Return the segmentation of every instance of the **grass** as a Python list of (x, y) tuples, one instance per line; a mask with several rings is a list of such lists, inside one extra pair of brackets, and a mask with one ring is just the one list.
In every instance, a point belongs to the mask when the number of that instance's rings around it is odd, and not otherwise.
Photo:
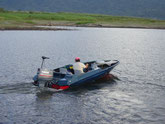
[(23, 26), (27, 26), (46, 25), (67, 25), (86, 26), (92, 26), (115, 27), (132, 27), (151, 28), (160, 28), (164, 29), (165, 27), (165, 20), (159, 20), (140, 18), (128, 17), (112, 16), (108, 15), (90, 14), (72, 13), (68, 13), (62, 12), (56, 13), (36, 12), (21, 12), (15, 11), (17, 12), (9, 11), (4, 11), (0, 12), (0, 28), (10, 27), (10, 26), (14, 27)]

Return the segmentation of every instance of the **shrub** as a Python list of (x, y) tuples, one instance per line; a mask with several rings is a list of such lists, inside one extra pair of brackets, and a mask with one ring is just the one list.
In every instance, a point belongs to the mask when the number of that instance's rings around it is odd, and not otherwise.
[(5, 9), (4, 8), (0, 8), (0, 12), (5, 12)]

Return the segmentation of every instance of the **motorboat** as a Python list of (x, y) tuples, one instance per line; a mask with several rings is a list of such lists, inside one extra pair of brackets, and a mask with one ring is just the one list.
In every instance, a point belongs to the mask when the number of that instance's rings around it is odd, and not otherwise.
[(33, 78), (34, 82), (33, 83), (34, 85), (40, 87), (44, 87), (53, 88), (59, 90), (63, 90), (84, 84), (91, 82), (92, 82), (101, 78), (110, 73), (110, 72), (113, 68), (119, 64), (119, 61), (117, 60), (110, 60), (94, 61), (84, 62), (84, 64), (88, 64), (89, 65), (87, 69), (83, 71), (85, 72), (83, 73), (76, 73), (76, 72), (73, 68), (73, 64), (69, 64), (62, 67), (61, 67), (54, 69), (51, 70), (46, 68), (43, 68), (44, 61), (45, 59), (49, 59), (48, 57), (42, 56), (42, 63), (40, 68), (38, 68), (37, 73)]

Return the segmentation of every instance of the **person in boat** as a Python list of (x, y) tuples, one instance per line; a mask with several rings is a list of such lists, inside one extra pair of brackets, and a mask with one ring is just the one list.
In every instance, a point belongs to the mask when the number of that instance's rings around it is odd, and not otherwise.
[(78, 57), (75, 58), (75, 63), (73, 65), (74, 73), (77, 75), (83, 74), (85, 69), (86, 71), (89, 65), (88, 64), (84, 65), (86, 64), (80, 62), (80, 58)]

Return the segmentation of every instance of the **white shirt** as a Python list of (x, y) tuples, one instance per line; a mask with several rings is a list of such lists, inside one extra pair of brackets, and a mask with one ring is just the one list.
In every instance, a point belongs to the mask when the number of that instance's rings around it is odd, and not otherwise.
[(75, 72), (76, 75), (76, 72), (79, 72), (80, 74), (85, 72), (82, 70), (87, 67), (82, 63), (80, 62), (77, 62), (73, 64), (73, 68)]

